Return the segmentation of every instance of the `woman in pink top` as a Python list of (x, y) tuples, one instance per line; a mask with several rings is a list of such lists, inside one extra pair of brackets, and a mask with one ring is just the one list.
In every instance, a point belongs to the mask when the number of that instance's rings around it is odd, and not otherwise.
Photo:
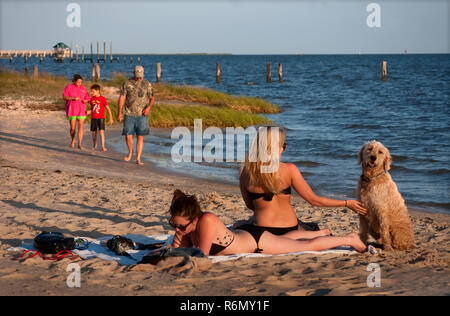
[(72, 81), (73, 83), (66, 86), (63, 93), (63, 98), (66, 102), (66, 116), (69, 121), (70, 125), (71, 147), (73, 148), (75, 144), (76, 125), (78, 121), (78, 148), (83, 149), (82, 145), (83, 133), (83, 125), (87, 115), (86, 108), (86, 104), (90, 98), (86, 88), (82, 84), (83, 78), (79, 74), (75, 74)]

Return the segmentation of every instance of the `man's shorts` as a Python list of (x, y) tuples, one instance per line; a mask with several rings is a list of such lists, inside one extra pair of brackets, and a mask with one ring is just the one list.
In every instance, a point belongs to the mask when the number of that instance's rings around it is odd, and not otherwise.
[(142, 116), (124, 116), (123, 130), (122, 134), (123, 136), (128, 135), (144, 136), (149, 134), (150, 133), (148, 116)]
[(92, 132), (96, 132), (98, 130), (105, 130), (105, 125), (104, 118), (94, 118), (96, 119), (91, 119), (91, 129), (90, 129)]

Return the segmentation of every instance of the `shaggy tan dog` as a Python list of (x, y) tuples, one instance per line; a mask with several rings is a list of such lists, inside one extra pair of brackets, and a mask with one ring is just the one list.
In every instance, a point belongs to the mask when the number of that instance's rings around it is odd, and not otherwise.
[(367, 208), (369, 212), (367, 216), (360, 216), (360, 237), (362, 241), (366, 243), (368, 238), (368, 234), (375, 238), (379, 243), (383, 244), (385, 250), (406, 250), (414, 247), (414, 238), (412, 226), (404, 200), (398, 190), (389, 173), (392, 158), (387, 148), (380, 143), (374, 140), (364, 144), (360, 150), (358, 163), (362, 163), (362, 174), (358, 184), (357, 193), (357, 199)]

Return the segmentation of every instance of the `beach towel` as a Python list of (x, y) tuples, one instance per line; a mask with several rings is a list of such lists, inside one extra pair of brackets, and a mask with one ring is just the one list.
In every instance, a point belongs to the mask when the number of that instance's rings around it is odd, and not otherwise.
[[(97, 239), (78, 237), (74, 239), (82, 238), (88, 242), (86, 246), (82, 249), (75, 249), (72, 252), (81, 258), (87, 260), (94, 258), (99, 258), (105, 260), (115, 261), (122, 265), (128, 266), (135, 265), (142, 261), (143, 257), (150, 251), (146, 250), (128, 250), (127, 252), (130, 256), (121, 256), (112, 251), (107, 248), (106, 242), (115, 236), (111, 235)], [(271, 255), (256, 253), (247, 253), (224, 256), (208, 256), (209, 260), (213, 263), (222, 262), (244, 258), (265, 258), (273, 256), (280, 257), (290, 255), (298, 255), (313, 254), (318, 255), (331, 254), (350, 255), (359, 253), (350, 247), (339, 247), (339, 248), (323, 251), (308, 251), (284, 254), (280, 255)], [(148, 236), (137, 234), (131, 234), (123, 236), (131, 239), (134, 243), (150, 244), (163, 242), (165, 246), (171, 244), (173, 239), (173, 235), (156, 235)], [(32, 241), (28, 242), (24, 242), (21, 247), (11, 248), (7, 250), (14, 251), (34, 250)], [(170, 259), (175, 261), (180, 259)]]

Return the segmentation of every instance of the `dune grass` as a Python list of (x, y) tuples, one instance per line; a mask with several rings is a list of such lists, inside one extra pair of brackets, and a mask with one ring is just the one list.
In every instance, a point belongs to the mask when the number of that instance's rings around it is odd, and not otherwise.
[[(236, 97), (220, 92), (209, 89), (186, 86), (179, 86), (167, 84), (154, 84), (155, 99), (159, 102), (152, 107), (149, 119), (150, 126), (157, 127), (193, 126), (195, 119), (202, 119), (204, 128), (211, 126), (224, 127), (246, 127), (261, 124), (270, 124), (271, 122), (268, 118), (256, 113), (279, 113), (279, 107), (261, 99), (246, 97)], [(64, 88), (71, 81), (64, 77), (41, 73), (38, 78), (34, 79), (21, 73), (5, 69), (0, 69), (0, 97), (28, 97), (52, 100), (56, 107), (64, 109), (64, 102), (62, 98), (62, 92)], [(111, 80), (106, 80), (99, 83), (104, 87), (120, 87), (127, 78), (121, 74), (115, 74)], [(117, 99), (108, 99), (113, 116), (113, 119), (116, 123), (118, 110)], [(84, 80), (82, 84), (88, 87), (94, 82)], [(106, 111), (106, 119), (108, 115)]]
[[(281, 111), (279, 107), (263, 99), (245, 96), (232, 96), (225, 93), (203, 87), (196, 87), (184, 85), (177, 85), (161, 83), (162, 84), (153, 84), (154, 89), (154, 93), (156, 100), (178, 101), (185, 103), (197, 103), (217, 107), (226, 107), (240, 111), (251, 113), (280, 113)], [(111, 86), (120, 87), (127, 78), (123, 74), (115, 73), (112, 79), (106, 82)]]

